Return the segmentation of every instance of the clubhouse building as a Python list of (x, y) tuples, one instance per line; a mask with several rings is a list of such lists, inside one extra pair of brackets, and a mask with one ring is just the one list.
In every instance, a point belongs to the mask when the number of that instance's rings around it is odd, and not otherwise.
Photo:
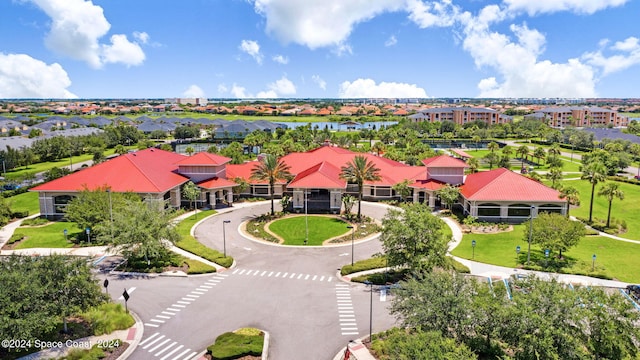
[[(440, 206), (438, 191), (448, 184), (460, 187), (460, 196), (457, 204), (468, 214), (485, 221), (521, 222), (542, 211), (566, 214), (566, 201), (559, 198), (559, 192), (533, 180), (503, 168), (465, 175), (466, 162), (447, 155), (442, 155), (423, 160), (424, 166), (411, 166), (379, 156), (357, 153), (339, 147), (323, 146), (304, 153), (291, 153), (280, 159), (290, 167), (293, 179), (279, 179), (275, 184), (274, 197), (291, 196), (292, 210), (316, 212), (341, 212), (343, 195), (349, 194), (357, 197), (359, 187), (340, 178), (341, 167), (349, 163), (357, 155), (363, 155), (379, 169), (380, 180), (364, 182), (362, 199), (371, 201), (396, 200), (401, 197), (392, 187), (406, 180), (411, 191), (407, 200), (424, 203), (433, 208)], [(35, 187), (30, 190), (39, 193), (40, 212), (42, 216), (58, 218), (63, 217), (67, 203), (82, 190), (108, 189), (114, 192), (133, 192), (146, 201), (177, 207), (189, 203), (181, 197), (183, 185), (192, 180), (199, 188), (201, 194), (197, 200), (199, 207), (212, 207), (230, 205), (234, 202), (234, 189), (238, 189), (238, 179), (243, 179), (250, 185), (235, 196), (268, 198), (271, 194), (268, 182), (251, 180), (251, 174), (258, 161), (230, 165), (231, 159), (215, 154), (203, 152), (188, 156), (152, 148), (122, 155), (102, 163)]]

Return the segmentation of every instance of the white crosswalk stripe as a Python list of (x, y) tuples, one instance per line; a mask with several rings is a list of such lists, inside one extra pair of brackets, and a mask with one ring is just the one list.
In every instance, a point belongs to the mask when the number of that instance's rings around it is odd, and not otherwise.
[(154, 334), (140, 342), (139, 347), (140, 347), (147, 352), (152, 354), (156, 357), (162, 356), (161, 360), (185, 360), (193, 358), (197, 353), (197, 352), (185, 347), (159, 333), (154, 333)]
[[(333, 280), (334, 276), (323, 275), (315, 274), (295, 273), (270, 271), (268, 270), (245, 269), (235, 268), (231, 274), (243, 275), (252, 276), (269, 277), (283, 279), (307, 280), (325, 282), (323, 281), (330, 282)], [(202, 291), (202, 289), (197, 289), (198, 291)]]
[(337, 309), (339, 319), (341, 335), (358, 335), (359, 333), (352, 303), (351, 296), (351, 290), (348, 284), (336, 284), (335, 286)]

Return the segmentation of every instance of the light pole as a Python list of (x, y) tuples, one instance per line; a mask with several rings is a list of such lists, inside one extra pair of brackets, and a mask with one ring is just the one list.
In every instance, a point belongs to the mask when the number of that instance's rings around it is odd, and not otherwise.
[(64, 229), (63, 232), (65, 239), (65, 241), (68, 241), (68, 230), (66, 229)]
[(107, 189), (108, 196), (109, 202), (110, 222), (110, 229), (111, 239), (113, 243), (113, 218), (112, 205), (111, 190), (109, 189)]
[(87, 236), (88, 242), (89, 244), (90, 242), (90, 229), (88, 226), (85, 230)]
[(373, 284), (372, 282), (367, 280), (368, 281), (364, 281), (364, 285), (365, 284), (370, 286), (370, 304), (369, 333), (369, 342), (372, 343), (372, 303), (373, 293)]
[(223, 254), (226, 259), (226, 237), (225, 224), (230, 223), (230, 220), (224, 220), (223, 223)]
[(305, 224), (306, 234), (305, 236), (304, 245), (307, 245), (308, 243), (309, 232), (308, 223), (308, 201), (307, 190), (305, 187), (304, 191), (304, 195), (305, 203), (304, 208), (305, 206)]
[(354, 230), (355, 232), (354, 226), (348, 225), (350, 226), (347, 226), (348, 229), (352, 229), (351, 236), (352, 249), (351, 254), (351, 265), (353, 268), (354, 262)]
[(472, 259), (476, 258), (475, 257), (475, 252), (476, 240), (472, 240)]
[(593, 254), (592, 259), (592, 272), (595, 271), (595, 264), (596, 258), (596, 254)]
[(521, 248), (518, 244), (516, 247), (516, 264), (518, 263), (519, 255)]
[(532, 230), (533, 212), (535, 207), (533, 206), (531, 206), (530, 211), (530, 225), (528, 243), (527, 261), (527, 265), (529, 264), (530, 260), (530, 252), (532, 237)]

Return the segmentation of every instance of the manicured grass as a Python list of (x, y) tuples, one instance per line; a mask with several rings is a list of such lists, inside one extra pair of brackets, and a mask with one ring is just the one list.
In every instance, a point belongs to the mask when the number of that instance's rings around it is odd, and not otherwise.
[[(6, 172), (6, 178), (9, 180), (15, 180), (27, 175), (47, 171), (54, 167), (62, 167), (72, 165), (73, 169), (76, 170), (81, 167), (75, 164), (93, 159), (93, 154), (83, 154), (78, 156), (73, 156), (71, 162), (70, 161), (69, 157), (64, 158), (56, 161), (43, 162), (32, 164), (26, 167), (19, 167)], [(115, 149), (108, 149), (104, 151), (104, 156), (109, 156), (115, 154)], [(124, 146), (128, 149), (135, 149), (135, 146)]]
[[(582, 238), (579, 245), (562, 254), (571, 261), (574, 265), (565, 272), (570, 273), (591, 274), (592, 255), (597, 254), (595, 273), (602, 274), (612, 278), (627, 282), (640, 282), (640, 262), (636, 261), (640, 254), (640, 244), (630, 243), (599, 236), (590, 236)], [(472, 240), (476, 240), (474, 260), (481, 262), (508, 267), (518, 267), (526, 262), (528, 243), (524, 237), (527, 225), (516, 225), (513, 231), (495, 234), (464, 234), (461, 244), (452, 251), (453, 255), (467, 259), (472, 259), (473, 249), (471, 245)], [(531, 259), (533, 263), (540, 261), (544, 262), (544, 253), (539, 246), (531, 244)], [(520, 245), (521, 250), (518, 259), (516, 259), (516, 245)]]
[(81, 232), (74, 223), (66, 222), (53, 222), (51, 224), (39, 227), (19, 227), (14, 233), (24, 234), (27, 238), (15, 246), (15, 249), (38, 248), (69, 248), (75, 245), (70, 241), (65, 240), (64, 229), (68, 229), (68, 234), (67, 238), (70, 240), (76, 237)]
[[(620, 190), (624, 192), (625, 200), (614, 199), (612, 204), (611, 217), (617, 219), (624, 220), (627, 224), (628, 230), (626, 233), (616, 235), (629, 239), (640, 240), (640, 220), (637, 218), (640, 213), (640, 186), (626, 183), (618, 182)], [(571, 209), (570, 214), (577, 217), (584, 218), (588, 218), (591, 192), (591, 184), (585, 180), (567, 180), (562, 183), (574, 187), (580, 192), (580, 207)], [(593, 217), (606, 220), (608, 208), (608, 202), (606, 198), (596, 194), (604, 183), (598, 183), (596, 186), (593, 208)]]
[(285, 245), (304, 245), (304, 241), (306, 236), (306, 218), (308, 218), (308, 241), (307, 245), (321, 245), (325, 240), (348, 233), (352, 230), (346, 228), (347, 223), (335, 217), (317, 216), (295, 216), (276, 220), (269, 225), (269, 229), (283, 239)]
[(216, 268), (208, 265), (196, 260), (186, 258), (183, 258), (183, 262), (187, 264), (189, 268), (188, 270), (188, 274), (200, 274), (211, 273), (216, 272)]
[(39, 213), (40, 211), (39, 207), (38, 194), (37, 192), (27, 192), (5, 199), (13, 212), (23, 212), (28, 211), (29, 215), (33, 215)]
[(216, 213), (215, 210), (206, 210), (198, 213), (180, 222), (176, 227), (177, 231), (181, 236), (181, 240), (176, 243), (176, 246), (182, 249), (190, 252), (203, 258), (216, 263), (224, 267), (230, 267), (233, 263), (233, 258), (229, 256), (224, 257), (223, 253), (208, 247), (198, 241), (190, 235), (190, 229), (194, 226), (196, 222), (208, 216)]

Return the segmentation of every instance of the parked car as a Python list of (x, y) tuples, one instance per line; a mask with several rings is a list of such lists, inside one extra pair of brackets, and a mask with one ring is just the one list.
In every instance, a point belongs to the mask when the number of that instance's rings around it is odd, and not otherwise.
[(627, 294), (633, 298), (636, 302), (640, 302), (640, 285), (628, 285), (626, 288)]
[(18, 184), (5, 184), (4, 186), (3, 184), (3, 189), (6, 190), (15, 190), (20, 188), (22, 186)]

